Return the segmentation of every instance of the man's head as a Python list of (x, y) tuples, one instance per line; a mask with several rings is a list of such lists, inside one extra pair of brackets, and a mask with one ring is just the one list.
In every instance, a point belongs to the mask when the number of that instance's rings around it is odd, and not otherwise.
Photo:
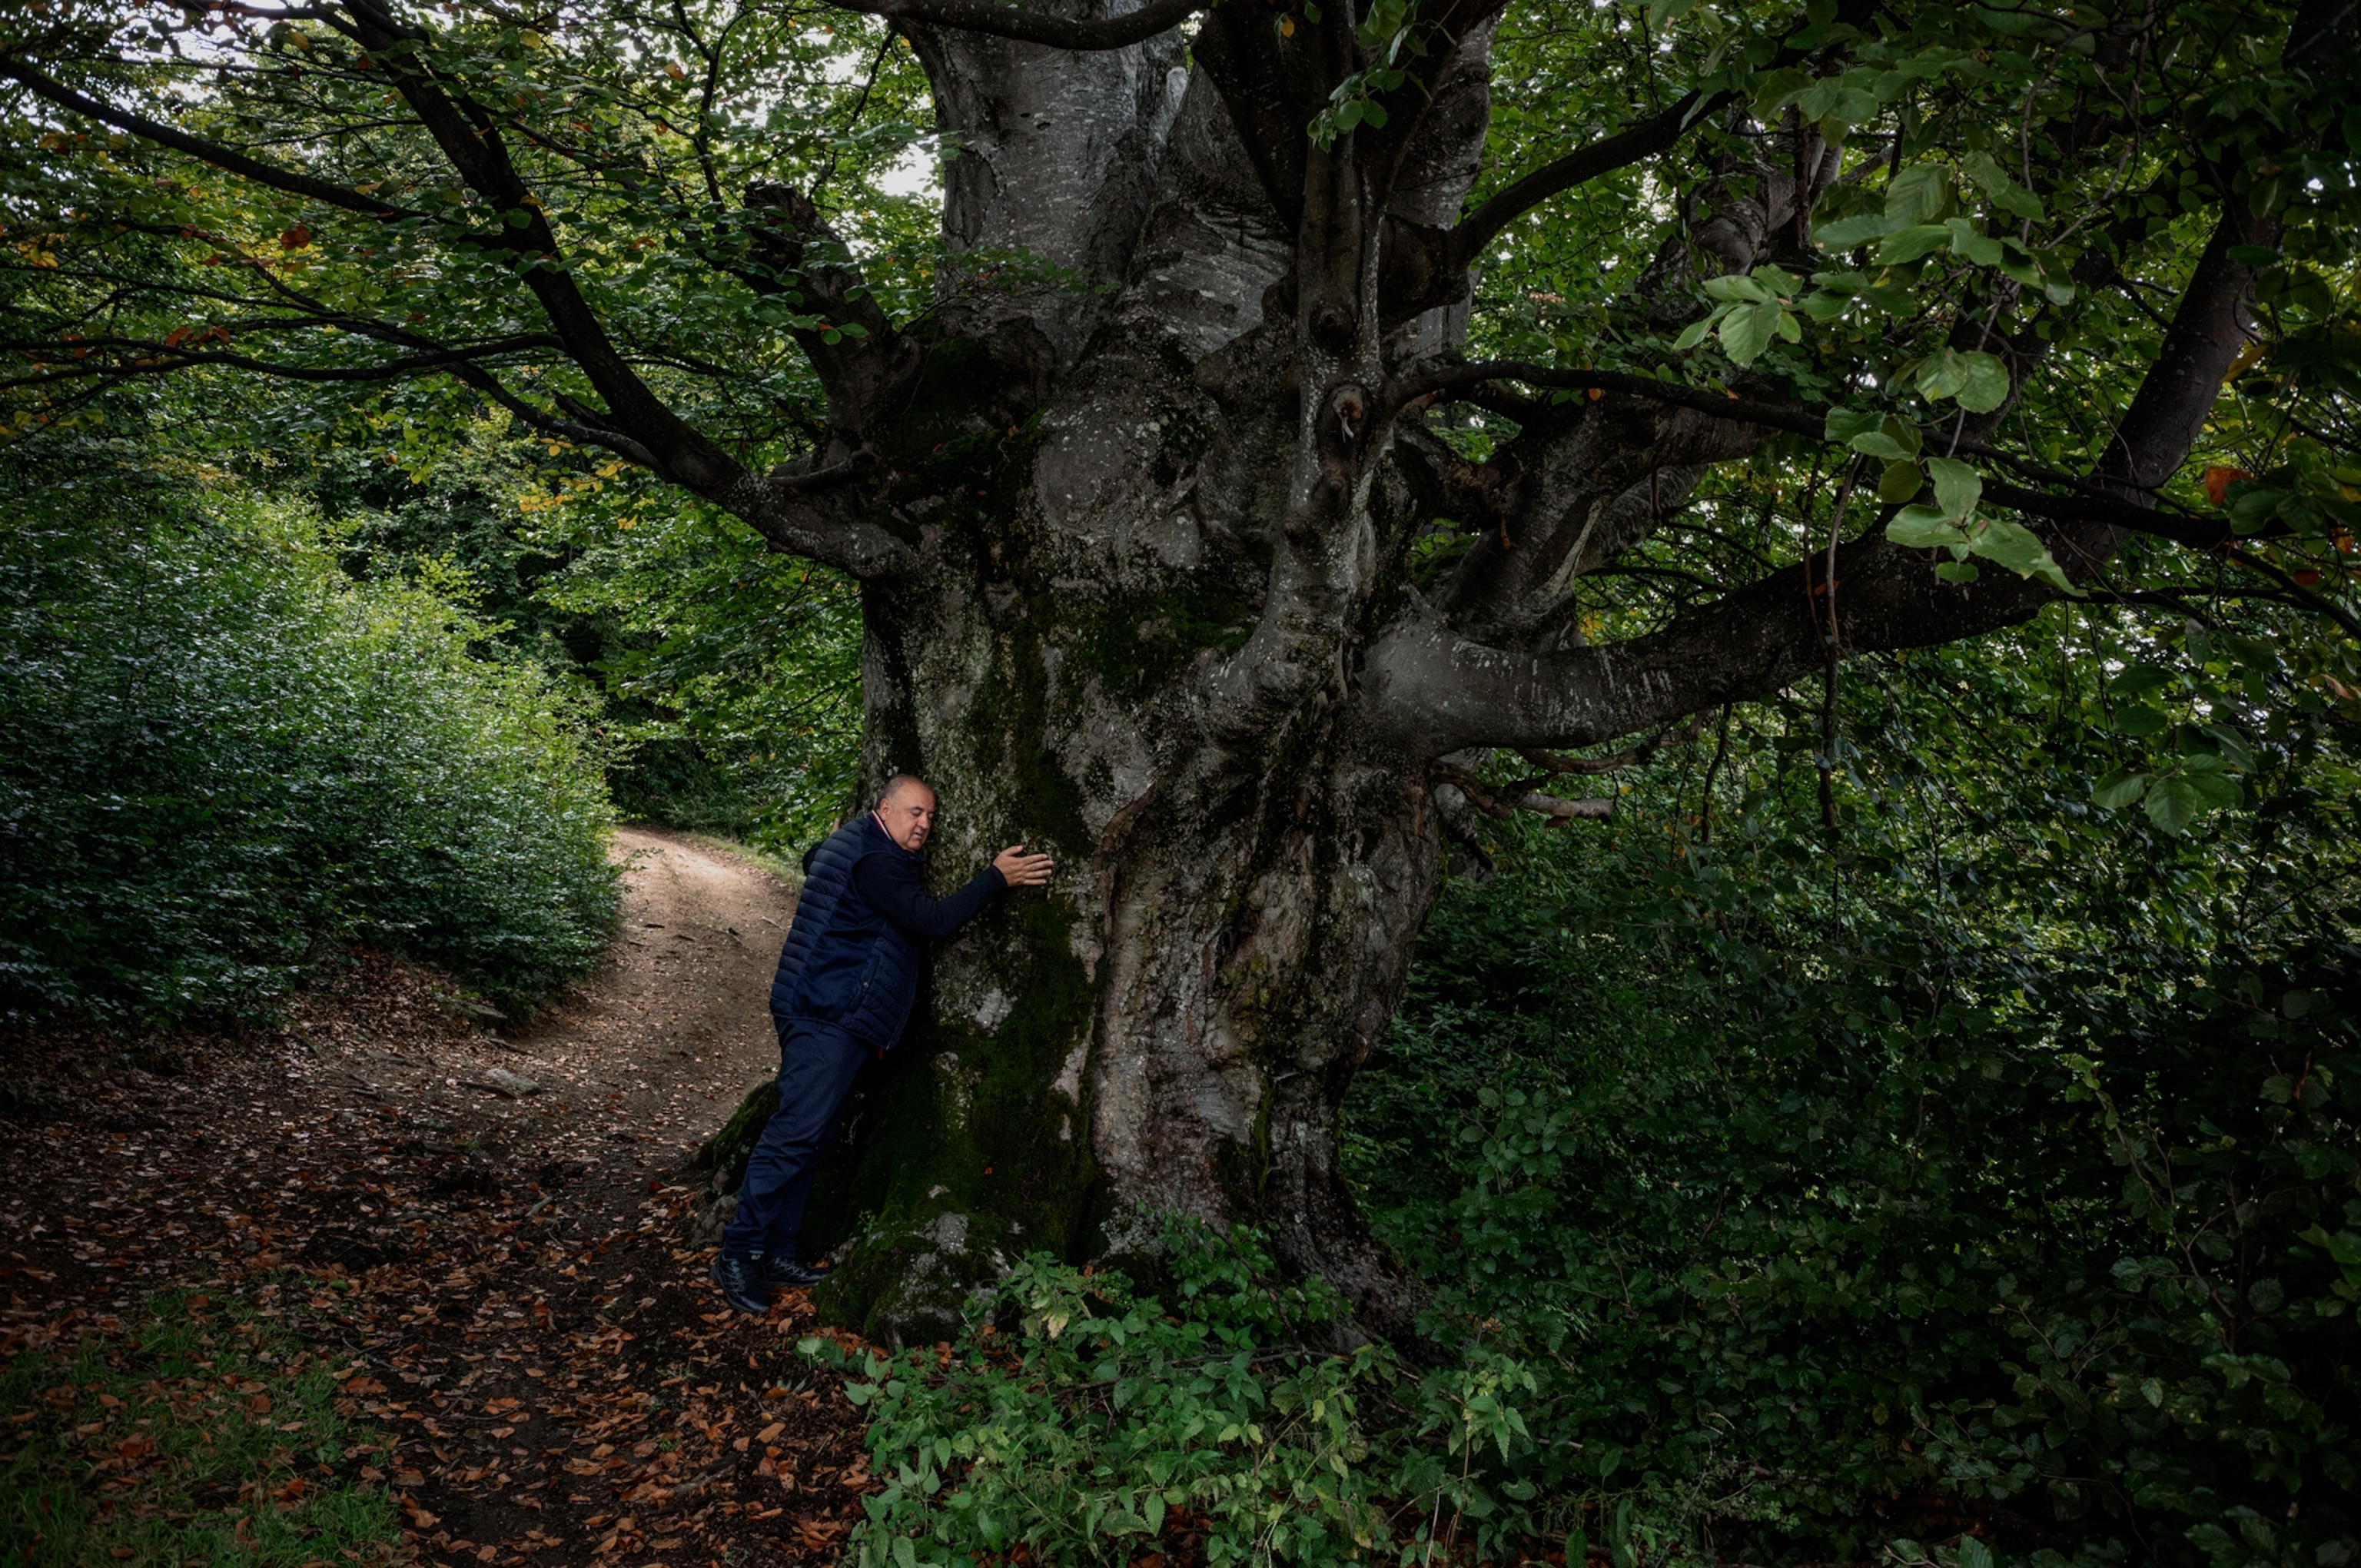
[(934, 790), (913, 774), (897, 774), (887, 783), (873, 815), (897, 846), (913, 852), (922, 849), (929, 837), (939, 806)]

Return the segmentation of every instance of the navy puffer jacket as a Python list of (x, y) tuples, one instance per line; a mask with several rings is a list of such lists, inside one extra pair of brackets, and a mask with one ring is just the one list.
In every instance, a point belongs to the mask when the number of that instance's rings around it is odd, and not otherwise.
[(806, 881), (774, 978), (770, 1003), (774, 1021), (801, 1018), (840, 1026), (866, 1046), (890, 1049), (901, 1038), (917, 993), (921, 956), (916, 944), (868, 905), (852, 880), (856, 865), (872, 855), (910, 855), (893, 841), (870, 813), (863, 813), (821, 843), (807, 861)]

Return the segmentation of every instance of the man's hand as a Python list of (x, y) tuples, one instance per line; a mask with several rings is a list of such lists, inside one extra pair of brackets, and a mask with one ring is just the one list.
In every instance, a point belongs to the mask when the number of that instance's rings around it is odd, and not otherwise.
[(1010, 888), (1044, 885), (1050, 880), (1054, 869), (1052, 858), (1047, 854), (1026, 854), (1022, 844), (1005, 849), (992, 862)]

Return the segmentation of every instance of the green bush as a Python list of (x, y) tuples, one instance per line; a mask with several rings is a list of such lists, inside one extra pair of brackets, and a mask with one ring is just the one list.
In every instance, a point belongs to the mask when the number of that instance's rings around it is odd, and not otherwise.
[(0, 1008), (16, 1017), (63, 1008), (149, 1022), (245, 1010), (283, 991), (322, 954), (360, 939), (448, 966), (507, 1006), (524, 1005), (596, 961), (616, 907), (617, 883), (603, 852), (609, 809), (578, 704), (527, 660), (477, 657), (486, 629), (429, 589), (395, 580), (356, 585), (338, 570), (334, 541), (309, 518), (225, 483), (168, 479), (101, 445), (58, 444), (38, 453), (22, 444), (0, 460)]
[[(853, 1541), (850, 1559), (861, 1568), (971, 1562), (1025, 1544), (1038, 1562), (1125, 1563), (1154, 1537), (1192, 1538), (1211, 1565), (1279, 1560), (1316, 1563), (1356, 1560), (1390, 1531), (1372, 1470), (1360, 1402), (1385, 1399), (1402, 1376), (1392, 1353), (1373, 1345), (1341, 1353), (1334, 1342), (1341, 1304), (1317, 1279), (1299, 1288), (1279, 1283), (1258, 1237), (1243, 1228), (1223, 1236), (1178, 1221), (1165, 1230), (1174, 1288), (1170, 1302), (1140, 1293), (1122, 1272), (1082, 1273), (1040, 1255), (1026, 1260), (978, 1310), (972, 1328), (945, 1357), (927, 1349), (865, 1362), (847, 1395), (869, 1411), (873, 1470), (887, 1482)], [(829, 1342), (809, 1339), (803, 1352), (839, 1367), (850, 1365)], [(1014, 1333), (998, 1332), (994, 1313), (1010, 1321)]]
[[(2355, 1538), (2354, 1305), (2361, 1294), (2361, 1062), (2351, 1025), (2361, 957), (2344, 948), (2277, 962), (2225, 954), (2210, 965), (2147, 952), (2148, 990), (2084, 965), (2019, 969), (2015, 1005), (1989, 1008), (1960, 997), (1975, 955), (1926, 949), (1891, 927), (1822, 970), (1704, 924), (1656, 950), (1659, 1038), (1609, 1070), (1494, 1057), (1472, 1093), (1455, 1094), (1498, 963), (1438, 950), (1421, 978), (1432, 999), (1394, 1044), (1395, 1112), (1456, 1124), (1449, 1190), (1384, 1210), (1382, 1228), (1442, 1288), (1434, 1327), (1450, 1340), (1517, 1354), (1538, 1374), (1528, 1420), (1573, 1442), (1517, 1449), (1488, 1477), (1505, 1507), (1514, 1488), (1565, 1497), (1623, 1484), (1660, 1497), (1737, 1474), (1746, 1486), (1691, 1524), (1752, 1559), (1863, 1553), (1982, 1519), (2008, 1552), (2233, 1565), (2343, 1562)], [(1704, 894), (1733, 930), (1760, 930), (1739, 896), (1669, 857), (1634, 883), (1659, 908)], [(1547, 930), (1609, 924), (1616, 910), (1531, 897), (1523, 913)], [(1499, 887), (1461, 895), (1479, 904), (1516, 901)]]

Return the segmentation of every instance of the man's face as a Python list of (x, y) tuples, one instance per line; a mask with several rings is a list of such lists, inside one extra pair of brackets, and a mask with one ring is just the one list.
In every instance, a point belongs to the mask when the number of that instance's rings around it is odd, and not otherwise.
[(895, 842), (906, 850), (917, 851), (928, 839), (937, 813), (937, 799), (933, 792), (922, 786), (905, 786), (887, 798), (877, 810), (878, 819)]

